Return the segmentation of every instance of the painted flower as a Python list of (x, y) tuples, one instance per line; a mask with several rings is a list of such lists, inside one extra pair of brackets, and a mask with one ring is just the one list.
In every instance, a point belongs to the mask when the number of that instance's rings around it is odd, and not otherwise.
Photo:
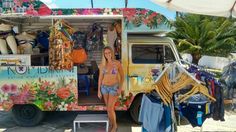
[(104, 106), (97, 106), (97, 110), (104, 110)]
[(0, 102), (5, 101), (3, 100), (8, 100), (9, 96), (7, 93), (0, 93)]
[(145, 15), (148, 11), (149, 10), (144, 9), (140, 11), (140, 14)]
[(68, 104), (64, 103), (66, 102), (61, 102), (60, 106), (59, 104), (58, 106), (59, 110), (63, 111), (67, 111)]
[(11, 89), (11, 86), (7, 84), (4, 84), (1, 88), (1, 90), (5, 93), (9, 93)]
[(63, 14), (62, 10), (58, 10), (57, 14), (59, 15), (63, 15)]
[(49, 95), (53, 94), (52, 90), (48, 90), (47, 94), (48, 92), (48, 96)]
[(113, 13), (111, 9), (110, 8), (106, 8), (106, 10), (105, 8), (103, 14), (106, 15), (113, 15)]
[(91, 15), (92, 14), (90, 10), (89, 9), (85, 9), (84, 11), (83, 9), (82, 15)]
[(19, 7), (23, 5), (22, 4), (20, 0), (14, 0), (15, 5)]
[(87, 110), (87, 106), (78, 106), (78, 110), (85, 111)]
[(50, 82), (46, 81), (41, 81), (42, 85), (40, 86), (40, 90), (45, 91), (43, 90), (47, 90), (45, 89), (51, 86)]
[(29, 0), (23, 0), (23, 2), (29, 2)]
[(132, 17), (135, 17), (136, 13), (136, 9), (131, 9), (125, 8), (124, 10), (123, 8), (123, 13), (124, 17), (126, 17), (128, 21), (130, 21), (134, 18)]
[(44, 103), (44, 108), (47, 110), (52, 110), (53, 108), (53, 103), (50, 101), (48, 101)]
[(11, 89), (11, 93), (16, 93), (17, 91), (17, 85), (13, 84), (10, 85)]
[(77, 109), (78, 105), (77, 102), (70, 102), (72, 103), (68, 104), (67, 109), (69, 111)]
[(42, 4), (39, 9), (38, 12), (38, 14), (43, 16), (44, 15), (51, 15), (52, 11), (52, 10), (48, 8), (45, 4)]
[(118, 9), (116, 9), (112, 11), (114, 15), (119, 15), (120, 14), (120, 10)]
[(30, 4), (26, 12), (27, 16), (28, 15), (38, 16), (38, 13), (35, 9), (34, 11), (34, 7), (33, 4)]
[(149, 16), (156, 17), (158, 14), (156, 12), (154, 12)]
[(130, 102), (131, 101), (127, 100), (123, 103), (127, 106), (131, 105), (130, 104)]
[(96, 15), (101, 14), (101, 13), (103, 9), (97, 8), (95, 8), (91, 10), (92, 14)]
[(4, 110), (5, 109), (7, 111), (9, 111), (13, 105), (13, 102), (10, 100), (6, 100), (2, 102), (2, 106)]
[(11, 96), (11, 100), (12, 99), (14, 103), (21, 104), (27, 103), (34, 98), (32, 94), (30, 92), (30, 85), (28, 84), (24, 85), (23, 84), (23, 88), (21, 92), (17, 95), (15, 95)]
[(143, 22), (146, 26), (149, 22), (149, 19), (143, 19)]
[(115, 106), (120, 106), (121, 105), (120, 101), (117, 101), (115, 104)]
[(65, 99), (69, 97), (70, 95), (70, 90), (67, 88), (59, 88), (57, 91), (57, 96), (61, 98), (61, 99)]

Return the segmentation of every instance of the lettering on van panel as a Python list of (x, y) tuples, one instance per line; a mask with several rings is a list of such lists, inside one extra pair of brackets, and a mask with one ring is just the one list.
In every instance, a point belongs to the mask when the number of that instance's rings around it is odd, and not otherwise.
[(75, 77), (76, 74), (75, 73), (76, 70), (75, 69), (71, 70), (51, 70), (47, 67), (29, 66), (17, 66), (15, 67), (7, 67), (6, 72), (7, 72), (5, 78), (12, 79), (22, 79), (39, 78), (39, 77), (46, 78), (52, 78), (69, 77)]
[[(37, 67), (31, 66), (33, 67), (25, 66), (17, 66), (13, 67), (7, 67), (7, 71), (8, 75), (14, 74), (12, 75), (20, 74), (20, 75), (28, 73), (26, 74), (53, 74), (62, 73), (66, 71), (66, 72), (70, 72), (73, 73), (74, 71), (74, 69), (70, 70), (51, 70), (47, 67)], [(35, 69), (37, 70), (34, 70)]]

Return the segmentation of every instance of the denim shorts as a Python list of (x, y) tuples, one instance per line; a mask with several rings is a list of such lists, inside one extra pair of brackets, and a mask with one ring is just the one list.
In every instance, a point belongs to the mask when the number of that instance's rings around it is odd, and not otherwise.
[(101, 92), (104, 96), (104, 94), (109, 94), (115, 96), (117, 95), (117, 92), (119, 85), (117, 84), (110, 86), (105, 85), (101, 85)]

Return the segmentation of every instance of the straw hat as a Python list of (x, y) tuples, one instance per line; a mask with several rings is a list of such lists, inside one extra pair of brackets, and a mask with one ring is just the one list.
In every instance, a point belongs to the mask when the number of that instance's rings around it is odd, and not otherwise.
[(8, 31), (12, 30), (12, 26), (10, 25), (5, 24), (1, 23), (0, 26), (0, 31)]
[(20, 35), (16, 35), (17, 40), (34, 40), (36, 37), (25, 32), (21, 33)]

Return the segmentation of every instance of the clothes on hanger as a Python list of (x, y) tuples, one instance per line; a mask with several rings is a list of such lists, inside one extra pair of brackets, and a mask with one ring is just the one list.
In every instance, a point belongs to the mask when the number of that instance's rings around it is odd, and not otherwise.
[(187, 118), (187, 119), (193, 127), (199, 126), (200, 128), (206, 119), (211, 117), (211, 103), (208, 98), (200, 94), (195, 94), (183, 102), (179, 104), (179, 109), (182, 115)]
[(174, 128), (172, 126), (172, 116), (171, 111), (172, 113), (170, 106), (168, 106), (164, 105), (160, 97), (158, 97), (152, 94), (144, 94), (142, 99), (140, 111), (139, 118), (139, 120), (142, 124), (142, 126), (146, 131), (151, 132), (160, 132), (164, 131), (166, 132), (170, 132), (174, 131)]
[(78, 31), (73, 34), (74, 46), (73, 48), (75, 49), (80, 48), (84, 48), (85, 50), (86, 46), (86, 33)]
[(108, 46), (110, 46), (113, 50), (114, 51), (115, 51), (114, 48), (117, 37), (117, 33), (115, 27), (112, 25), (111, 24), (108, 28), (107, 34), (107, 38)]
[(49, 47), (49, 68), (55, 70), (59, 70), (64, 69), (71, 70), (73, 67), (73, 62), (71, 58), (71, 54), (73, 47), (73, 41), (71, 41), (71, 37), (74, 32), (74, 29), (68, 25), (68, 23), (62, 20), (58, 20), (54, 25), (50, 33), (50, 37), (49, 42), (50, 40)]
[(225, 121), (224, 116), (225, 112), (224, 114), (224, 101), (223, 92), (223, 88), (221, 86), (217, 85), (215, 85), (214, 95), (216, 96), (214, 96), (216, 99), (216, 101), (212, 103), (211, 108), (212, 112), (212, 116), (213, 120), (219, 121), (217, 120), (224, 121)]
[(195, 73), (195, 76), (200, 80), (204, 81), (206, 85), (207, 89), (208, 87), (209, 93), (217, 100), (214, 102), (212, 102), (211, 107), (211, 111), (213, 120), (217, 120), (224, 121), (224, 101), (223, 88), (221, 84), (218, 80), (215, 79), (215, 75), (211, 73), (206, 71), (207, 70), (198, 70), (200, 69), (193, 65), (187, 70), (190, 72)]
[(194, 103), (195, 104), (191, 103), (180, 103), (180, 110), (183, 116), (185, 116), (193, 127), (199, 126), (200, 127), (201, 127), (206, 119), (210, 117), (210, 108), (209, 103), (198, 103), (200, 104)]
[(102, 43), (103, 45), (103, 27), (97, 23), (94, 23), (91, 28), (89, 32), (87, 33), (86, 46), (86, 50), (90, 52), (96, 49), (94, 48), (97, 48), (97, 50)]
[(49, 34), (47, 32), (43, 31), (38, 33), (36, 38), (38, 43), (41, 44), (47, 51), (49, 48)]

